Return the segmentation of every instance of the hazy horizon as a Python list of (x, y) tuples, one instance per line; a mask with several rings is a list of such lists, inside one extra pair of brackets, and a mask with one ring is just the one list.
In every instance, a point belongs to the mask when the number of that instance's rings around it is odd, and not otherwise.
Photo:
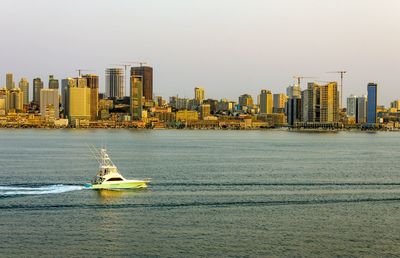
[[(378, 104), (388, 105), (390, 101), (400, 98), (400, 91), (396, 86), (399, 67), (400, 25), (400, 2), (393, 0), (380, 1), (350, 0), (321, 1), (313, 0), (282, 0), (271, 1), (253, 0), (245, 1), (221, 0), (217, 1), (205, 0), (181, 1), (177, 0), (117, 1), (93, 0), (73, 1), (27, 0), (1, 0), (0, 7), (3, 11), (0, 17), (0, 26), (3, 38), (0, 44), (0, 85), (5, 86), (5, 73), (13, 72), (16, 85), (21, 77), (27, 77), (30, 83), (36, 77), (41, 77), (47, 85), (48, 75), (53, 74), (59, 79), (78, 75), (76, 69), (93, 69), (100, 77), (100, 90), (104, 91), (104, 71), (106, 67), (128, 61), (145, 61), (154, 68), (154, 95), (161, 95), (166, 98), (173, 95), (193, 97), (193, 87), (200, 86), (206, 88), (206, 98), (228, 98), (236, 101), (240, 94), (249, 93), (255, 98), (261, 89), (268, 89), (275, 93), (285, 92), (287, 86), (294, 83), (293, 75), (315, 76), (317, 81), (339, 81), (339, 75), (325, 72), (346, 69), (343, 99), (351, 94), (359, 95), (366, 94), (367, 82), (378, 82)], [(301, 83), (304, 90), (307, 81)]]

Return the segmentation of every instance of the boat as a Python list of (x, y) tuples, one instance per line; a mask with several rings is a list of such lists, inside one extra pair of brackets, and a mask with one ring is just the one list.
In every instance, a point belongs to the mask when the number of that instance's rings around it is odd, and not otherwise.
[(150, 181), (150, 179), (146, 179), (142, 180), (134, 179), (129, 180), (124, 178), (120, 173), (117, 167), (111, 160), (105, 148), (102, 148), (98, 151), (91, 150), (96, 159), (99, 163), (99, 171), (90, 183), (84, 185), (86, 188), (95, 189), (106, 189), (110, 190), (127, 189), (140, 189), (147, 188)]

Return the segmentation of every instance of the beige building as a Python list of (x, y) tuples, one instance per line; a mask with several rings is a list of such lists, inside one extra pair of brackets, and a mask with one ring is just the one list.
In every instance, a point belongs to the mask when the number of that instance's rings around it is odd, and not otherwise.
[(211, 108), (210, 104), (201, 104), (200, 107), (200, 113), (201, 119), (203, 119), (204, 121), (205, 118), (210, 116), (211, 114)]
[(90, 108), (91, 120), (93, 121), (97, 120), (99, 111), (99, 96), (98, 98), (99, 92), (99, 78), (97, 75), (91, 74), (86, 74), (88, 75), (83, 75), (82, 78), (86, 79), (86, 84), (89, 89), (90, 87)]
[(46, 120), (54, 120), (59, 118), (59, 98), (58, 89), (42, 89), (40, 92), (40, 109), (41, 117), (43, 118), (47, 118)]
[(13, 80), (13, 74), (11, 73), (7, 73), (6, 76), (6, 88), (9, 90), (13, 89), (15, 86), (15, 84)]
[(181, 110), (176, 112), (176, 120), (179, 121), (184, 121), (189, 122), (194, 121), (198, 121), (198, 113), (197, 111), (187, 110)]
[(86, 87), (70, 87), (68, 90), (68, 101), (67, 99), (68, 105), (68, 109), (67, 113), (69, 121), (72, 123), (76, 120), (90, 120), (91, 118), (90, 105), (90, 97), (91, 89), (90, 89)]
[(259, 97), (260, 113), (263, 114), (272, 114), (273, 112), (273, 96), (270, 90), (261, 90)]
[(204, 88), (200, 87), (195, 87), (195, 101), (197, 105), (203, 104), (202, 103), (205, 98), (205, 92)]
[(143, 77), (139, 75), (133, 75), (131, 76), (130, 87), (130, 109), (131, 117), (133, 121), (138, 121), (142, 120), (142, 116), (143, 100), (142, 96), (143, 90)]
[(20, 82), (19, 83), (19, 87), (22, 91), (24, 95), (24, 97), (23, 104), (28, 105), (29, 103), (29, 83), (27, 79), (25, 78), (21, 78)]
[(279, 93), (277, 94), (273, 94), (273, 113), (284, 113), (287, 101), (287, 95), (283, 93)]

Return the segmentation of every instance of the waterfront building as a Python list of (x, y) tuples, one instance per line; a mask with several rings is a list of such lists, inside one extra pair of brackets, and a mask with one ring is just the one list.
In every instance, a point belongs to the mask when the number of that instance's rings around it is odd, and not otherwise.
[(357, 96), (356, 96), (352, 94), (347, 99), (347, 104), (346, 113), (348, 117), (354, 118), (356, 117), (357, 109)]
[(23, 95), (23, 91), (19, 88), (11, 88), (13, 89), (9, 90), (9, 109), (13, 109), (18, 112), (22, 112), (23, 110), (23, 102), (24, 100)]
[(176, 112), (176, 121), (183, 121), (187, 122), (198, 121), (198, 113), (197, 111), (189, 110), (181, 110)]
[[(279, 94), (273, 94), (273, 113), (285, 113), (285, 109), (287, 100), (288, 98), (286, 94), (282, 93), (277, 93)], [(300, 97), (299, 95), (298, 97)]]
[(308, 83), (307, 93), (303, 93), (303, 103), (304, 101), (303, 110), (303, 121), (313, 123), (335, 123), (339, 121), (339, 101), (337, 87), (337, 83), (333, 82), (323, 85), (319, 85), (313, 82)]
[(98, 116), (99, 108), (98, 109), (99, 95), (99, 78), (97, 75), (93, 74), (87, 74), (82, 76), (82, 78), (86, 80), (86, 85), (90, 90), (90, 112), (91, 116), (90, 120), (94, 121), (97, 120)]
[(211, 108), (210, 104), (201, 104), (200, 107), (200, 116), (203, 121), (205, 119), (203, 118), (209, 117), (211, 115), (210, 111), (211, 113)]
[(42, 118), (46, 118), (46, 120), (54, 120), (59, 118), (59, 99), (58, 88), (56, 89), (42, 89), (40, 92), (40, 110), (41, 116)]
[(302, 100), (301, 98), (297, 96), (293, 96), (288, 99), (287, 104), (286, 111), (287, 109), (287, 120), (288, 126), (295, 126), (296, 124), (297, 123), (302, 121)]
[(242, 94), (244, 95), (239, 96), (238, 103), (239, 101), (238, 105), (239, 104), (242, 110), (243, 110), (243, 107), (245, 107), (253, 105), (253, 99), (251, 95), (247, 94)]
[(54, 78), (54, 76), (53, 75), (49, 75), (49, 79), (48, 86), (49, 89), (54, 89), (58, 90), (59, 88), (59, 80)]
[[(307, 89), (301, 92), (301, 100), (302, 98), (301, 105), (301, 121), (304, 122), (308, 122), (309, 120), (308, 113), (309, 115), (309, 100), (308, 96), (309, 94), (309, 90)], [(289, 98), (291, 98), (290, 96)]]
[(321, 122), (326, 123), (334, 123), (339, 122), (339, 97), (337, 83), (335, 82), (331, 82), (327, 84), (320, 86), (320, 99), (321, 97), (320, 106)]
[(217, 112), (218, 111), (222, 111), (226, 112), (227, 111), (231, 111), (229, 112), (233, 111), (236, 104), (237, 103), (233, 101), (229, 101), (228, 99), (221, 99), (218, 104)]
[(370, 124), (375, 124), (377, 121), (377, 84), (375, 83), (369, 83), (367, 87), (367, 93), (368, 91), (367, 99), (368, 97), (367, 104), (367, 123)]
[(295, 85), (291, 86), (288, 86), (286, 89), (286, 94), (288, 98), (296, 96), (296, 97), (301, 98), (301, 89), (299, 85)]
[(205, 98), (205, 92), (204, 88), (200, 87), (196, 87), (194, 88), (195, 98), (195, 104), (198, 105), (202, 104), (202, 103)]
[(366, 123), (367, 119), (367, 96), (363, 95), (364, 96), (357, 97), (357, 101), (356, 116), (356, 123), (358, 124), (362, 124)]
[(143, 83), (142, 89), (142, 93), (145, 98), (145, 102), (152, 101), (153, 101), (153, 68), (149, 66), (141, 66), (137, 67), (131, 67), (131, 76), (142, 76), (142, 85)]
[(13, 74), (11, 73), (7, 73), (6, 76), (6, 88), (9, 90), (13, 89), (15, 86), (15, 84), (13, 80)]
[(41, 78), (36, 78), (34, 79), (33, 80), (33, 101), (36, 105), (40, 105), (40, 92), (42, 88), (43, 90), (43, 80), (42, 82)]
[(213, 113), (217, 112), (218, 108), (218, 105), (219, 101), (214, 99), (205, 99), (204, 101), (203, 99), (203, 104), (209, 104), (210, 106), (210, 111)]
[(21, 78), (21, 79), (19, 83), (19, 88), (22, 90), (24, 99), (23, 102), (24, 105), (28, 105), (29, 103), (29, 83), (27, 79), (25, 78)]
[(68, 78), (62, 81), (63, 87), (66, 87), (66, 92), (64, 96), (65, 106), (65, 114), (68, 118), (70, 122), (74, 124), (79, 123), (80, 120), (90, 120), (91, 116), (90, 109), (90, 105), (91, 89), (87, 87), (87, 78)]
[(124, 72), (123, 68), (107, 68), (105, 72), (106, 90), (106, 94), (107, 98), (124, 98), (125, 86)]
[(139, 75), (133, 75), (131, 76), (130, 87), (130, 109), (131, 117), (133, 121), (138, 121), (142, 120), (142, 111), (143, 105), (142, 100), (143, 92), (142, 94), (143, 86), (143, 77)]
[(273, 110), (273, 96), (271, 92), (272, 91), (267, 90), (263, 89), (265, 90), (261, 90), (261, 92), (259, 96), (260, 114), (272, 114)]

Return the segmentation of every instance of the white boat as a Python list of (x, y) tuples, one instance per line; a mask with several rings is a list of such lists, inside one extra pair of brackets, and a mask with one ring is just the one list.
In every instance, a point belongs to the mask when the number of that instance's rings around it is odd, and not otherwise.
[(148, 184), (151, 181), (148, 179), (140, 180), (134, 179), (130, 180), (126, 179), (120, 174), (118, 169), (112, 161), (107, 153), (106, 149), (103, 148), (98, 151), (91, 150), (96, 159), (99, 163), (99, 170), (95, 177), (90, 184), (85, 184), (85, 188), (96, 189), (136, 189), (147, 188)]

